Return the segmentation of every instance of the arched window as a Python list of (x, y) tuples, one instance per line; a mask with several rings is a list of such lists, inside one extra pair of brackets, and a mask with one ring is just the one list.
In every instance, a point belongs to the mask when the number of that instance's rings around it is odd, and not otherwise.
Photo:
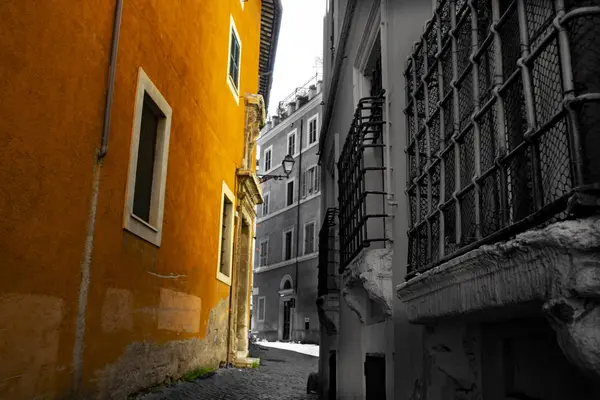
[(280, 283), (280, 290), (288, 290), (293, 288), (293, 282), (291, 276), (288, 274), (283, 277)]

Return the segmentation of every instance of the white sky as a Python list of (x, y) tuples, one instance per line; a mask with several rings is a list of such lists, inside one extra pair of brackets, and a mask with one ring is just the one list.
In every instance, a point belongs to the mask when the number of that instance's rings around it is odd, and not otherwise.
[(279, 102), (298, 87), (308, 80), (316, 71), (316, 57), (322, 57), (323, 31), (323, 19), (325, 12), (326, 0), (282, 0), (283, 12), (274, 70), (273, 82), (270, 96), (269, 115), (274, 113)]

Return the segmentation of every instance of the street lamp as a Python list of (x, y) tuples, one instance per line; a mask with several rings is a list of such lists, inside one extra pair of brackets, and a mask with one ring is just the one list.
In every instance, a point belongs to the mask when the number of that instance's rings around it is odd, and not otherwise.
[(294, 167), (295, 161), (294, 159), (290, 154), (286, 155), (281, 164), (285, 175), (257, 175), (261, 184), (271, 179), (280, 180), (285, 178), (288, 179)]

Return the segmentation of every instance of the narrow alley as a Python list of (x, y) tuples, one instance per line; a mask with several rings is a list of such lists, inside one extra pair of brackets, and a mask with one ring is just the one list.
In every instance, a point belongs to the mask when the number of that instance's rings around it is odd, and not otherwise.
[(176, 400), (199, 399), (221, 400), (246, 399), (275, 400), (316, 400), (318, 396), (311, 394), (306, 394), (306, 384), (309, 373), (317, 371), (319, 358), (296, 352), (274, 348), (269, 348), (259, 345), (250, 345), (250, 355), (260, 358), (260, 367), (256, 368), (239, 369), (235, 368), (217, 370), (213, 375), (190, 382), (186, 382), (135, 397), (136, 400)]

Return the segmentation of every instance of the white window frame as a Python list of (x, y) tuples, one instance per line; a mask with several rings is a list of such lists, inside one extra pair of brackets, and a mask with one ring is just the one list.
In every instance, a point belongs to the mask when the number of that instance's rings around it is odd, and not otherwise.
[[(162, 240), (164, 208), (171, 124), (172, 118), (172, 109), (160, 92), (141, 67), (138, 71), (138, 79), (136, 93), (132, 137), (130, 147), (130, 154), (123, 228), (137, 236), (159, 247)], [(150, 221), (147, 222), (137, 216), (133, 212), (138, 155), (144, 98), (147, 93), (164, 115), (158, 123), (157, 132), (153, 179), (150, 209)]]
[[(273, 165), (273, 146), (271, 145), (264, 150), (263, 154), (264, 162), (263, 160), (263, 164), (264, 174), (268, 173), (271, 169)], [(268, 152), (270, 154), (269, 158), (269, 162), (270, 164), (268, 169), (267, 167), (267, 158), (266, 156)]]
[[(258, 267), (264, 267), (268, 265), (269, 247), (269, 237), (265, 237), (259, 241), (259, 263)], [(267, 253), (265, 258), (266, 260), (264, 265), (263, 266), (261, 262), (263, 257), (262, 250), (262, 245), (263, 243), (267, 243)]]
[[(297, 130), (298, 129), (294, 129), (287, 134), (286, 149), (288, 154), (292, 156), (296, 156), (298, 153), (297, 131)], [(289, 153), (289, 141), (291, 136), (294, 136), (294, 145), (293, 152)]]
[(286, 247), (286, 234), (291, 232), (292, 235), (291, 240), (291, 248), (290, 253), (291, 255), (290, 260), (294, 258), (294, 226), (293, 226), (284, 230), (282, 234), (283, 243), (282, 244), (282, 261), (290, 261), (285, 258), (287, 248)]
[[(286, 207), (295, 205), (295, 197), (296, 187), (295, 183), (296, 179), (294, 176), (293, 178), (289, 178), (286, 182), (285, 187), (285, 203), (284, 203)], [(288, 204), (288, 197), (289, 183), (293, 181), (292, 196), (292, 203)]]
[[(237, 29), (232, 15), (230, 15), (230, 28), (228, 32), (228, 43), (229, 41), (227, 56), (227, 65), (226, 76), (227, 84), (231, 91), (233, 95), (237, 105), (239, 106), (239, 99), (240, 87), (242, 68), (241, 62), (242, 58), (242, 42), (239, 34)], [(238, 41), (240, 47), (240, 51), (239, 58), (240, 62), (238, 74), (238, 82), (233, 82), (233, 81), (229, 73), (231, 60), (231, 50), (232, 42), (231, 37), (233, 32)]]
[[(311, 254), (315, 252), (316, 250), (316, 224), (315, 220), (312, 220), (305, 223), (304, 222), (303, 229), (303, 255)], [(306, 227), (311, 224), (313, 225), (313, 248), (311, 253), (306, 253), (306, 246), (307, 242), (306, 233)]]
[[(270, 209), (270, 191), (269, 193), (268, 191), (263, 193), (263, 202), (261, 212), (261, 216), (265, 216), (269, 214), (271, 210)], [(265, 206), (266, 204), (267, 211), (265, 214)]]
[[(265, 321), (266, 313), (266, 296), (260, 296), (258, 297), (257, 306), (257, 319), (260, 323)], [(261, 299), (263, 304), (261, 308), (261, 306)], [(261, 317), (261, 310), (262, 312), (262, 320)]]
[[(307, 143), (306, 147), (308, 148), (310, 146), (318, 142), (319, 130), (319, 115), (318, 113), (308, 119), (307, 124), (308, 129), (307, 130)], [(315, 141), (311, 142), (310, 139), (310, 125), (312, 121), (315, 121)]]
[[(231, 286), (231, 274), (233, 262), (234, 223), (235, 203), (235, 196), (224, 181), (222, 183), (222, 188), (220, 206), (219, 233), (217, 271), (217, 279)], [(221, 262), (223, 239), (223, 231), (222, 227), (224, 223), (223, 218), (223, 208), (225, 205), (225, 196), (232, 205), (231, 212), (226, 222), (228, 226), (229, 237), (226, 238), (225, 243), (227, 247), (224, 251), (227, 258), (226, 263), (227, 270), (229, 273), (228, 275), (221, 272)]]

